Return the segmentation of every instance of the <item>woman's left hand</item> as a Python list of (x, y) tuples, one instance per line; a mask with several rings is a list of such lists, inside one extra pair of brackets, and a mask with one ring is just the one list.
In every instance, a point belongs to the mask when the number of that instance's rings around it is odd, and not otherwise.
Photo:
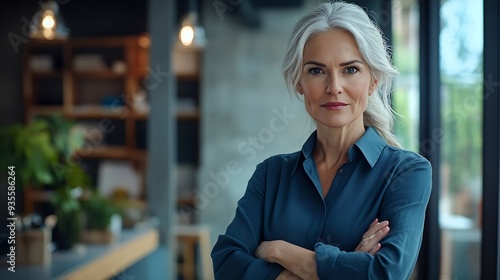
[(255, 256), (260, 259), (273, 263), (276, 262), (276, 256), (278, 255), (279, 251), (279, 246), (282, 241), (280, 240), (276, 240), (272, 241), (264, 241), (260, 243), (255, 252)]
[(370, 226), (366, 233), (362, 237), (362, 239), (359, 244), (355, 250), (357, 252), (365, 252), (374, 255), (381, 249), (381, 245), (379, 242), (388, 234), (390, 230), (389, 226), (389, 222), (387, 221), (378, 222), (378, 219), (375, 219), (370, 225)]

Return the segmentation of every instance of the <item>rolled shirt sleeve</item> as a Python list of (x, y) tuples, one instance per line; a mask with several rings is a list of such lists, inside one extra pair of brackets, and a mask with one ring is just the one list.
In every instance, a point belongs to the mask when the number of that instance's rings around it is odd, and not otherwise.
[(267, 171), (263, 163), (258, 165), (252, 177), (249, 181), (247, 189), (243, 197), (239, 200), (238, 205), (234, 219), (228, 227), (224, 235), (219, 235), (217, 242), (212, 251), (212, 256), (214, 267), (215, 279), (276, 279), (283, 269), (280, 265), (267, 262), (261, 259), (255, 258), (254, 254), (262, 239), (262, 228), (264, 212), (264, 199), (266, 175)]
[(379, 220), (388, 220), (391, 229), (389, 233), (381, 242), (382, 247), (374, 256), (363, 252), (348, 252), (342, 251), (337, 247), (319, 242), (315, 244), (317, 271), (319, 279), (408, 279), (416, 262), (421, 244), (425, 212), (431, 191), (431, 167), (429, 162), (421, 157), (414, 157), (401, 165), (390, 174), (386, 174), (390, 181), (384, 193), (380, 209)]

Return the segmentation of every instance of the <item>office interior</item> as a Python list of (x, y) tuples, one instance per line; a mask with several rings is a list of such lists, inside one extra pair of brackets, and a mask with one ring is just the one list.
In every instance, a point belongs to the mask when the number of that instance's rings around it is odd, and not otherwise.
[[(281, 72), (284, 45), (297, 18), (320, 2), (315, 0), (219, 0), (79, 1), (75, 0), (39, 1), (21, 1), (4, 2), (0, 11), (2, 38), (0, 45), (0, 107), (2, 202), (0, 236), (1, 259), (0, 274), (2, 279), (214, 279), (210, 250), (234, 216), (237, 202), (243, 194), (256, 165), (272, 155), (297, 151), (315, 128), (301, 101), (287, 91)], [(500, 6), (497, 0), (358, 0), (353, 2), (365, 7), (383, 32), (390, 46), (393, 62), (400, 73), (392, 94), (392, 105), (397, 115), (394, 130), (405, 148), (420, 153), (432, 163), (433, 189), (427, 212), (421, 251), (412, 279), (500, 279), (500, 99), (499, 95), (500, 75)], [(55, 3), (56, 33), (34, 32), (45, 8)], [(13, 234), (16, 240), (15, 272), (10, 271), (12, 256), (10, 238)]]

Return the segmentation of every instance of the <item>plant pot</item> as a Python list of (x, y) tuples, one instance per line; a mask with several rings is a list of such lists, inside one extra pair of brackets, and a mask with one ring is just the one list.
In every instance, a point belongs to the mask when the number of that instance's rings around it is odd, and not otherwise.
[(83, 243), (94, 244), (105, 244), (114, 242), (116, 239), (116, 235), (110, 230), (108, 230), (88, 229), (83, 231), (81, 236), (81, 240)]
[(113, 214), (111, 217), (110, 224), (104, 229), (85, 229), (82, 233), (81, 238), (81, 242), (86, 243), (93, 244), (112, 243), (116, 241), (119, 237), (121, 233), (122, 224), (122, 220), (120, 214)]
[(64, 250), (71, 249), (80, 239), (81, 234), (83, 229), (83, 215), (78, 211), (73, 211), (62, 214), (60, 211), (56, 211), (56, 215), (58, 220), (55, 230), (56, 231), (54, 240), (57, 245), (57, 250)]
[(46, 228), (42, 229), (33, 229), (26, 231), (17, 231), (16, 241), (16, 258), (17, 264), (24, 265), (46, 265), (51, 263), (51, 254), (50, 250), (48, 246), (50, 242), (51, 238), (51, 231)]

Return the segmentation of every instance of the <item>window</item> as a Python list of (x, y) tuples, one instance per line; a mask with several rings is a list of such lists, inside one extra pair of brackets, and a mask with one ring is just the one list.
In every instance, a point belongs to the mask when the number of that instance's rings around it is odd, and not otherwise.
[(440, 57), (441, 98), (441, 125), (444, 135), (440, 142), (441, 160), (440, 164), (441, 172), (440, 184), (439, 221), (442, 233), (442, 242), (441, 279), (479, 279), (480, 273), (482, 171), (482, 130), (483, 32), (483, 10), (482, 1), (470, 0), (446, 0), (441, 2)]
[(397, 114), (394, 126), (394, 130), (404, 148), (409, 149), (414, 151), (418, 151), (419, 114), (419, 71), (418, 42), (419, 34), (418, 25), (419, 9), (416, 0), (405, 1), (401, 0), (394, 0), (392, 6), (392, 29), (393, 61), (400, 74), (392, 94), (393, 107)]

